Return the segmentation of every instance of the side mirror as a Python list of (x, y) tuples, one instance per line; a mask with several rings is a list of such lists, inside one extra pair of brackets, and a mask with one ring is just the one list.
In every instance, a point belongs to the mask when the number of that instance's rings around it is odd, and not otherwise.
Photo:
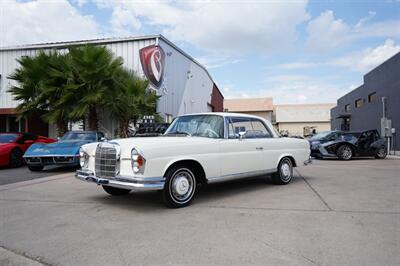
[(105, 137), (101, 137), (100, 140), (100, 142), (103, 142), (107, 140)]

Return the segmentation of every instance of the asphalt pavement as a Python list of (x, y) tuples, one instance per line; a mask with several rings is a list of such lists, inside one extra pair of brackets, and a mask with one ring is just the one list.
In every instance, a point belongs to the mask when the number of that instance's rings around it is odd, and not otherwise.
[(191, 206), (179, 209), (167, 209), (160, 200), (158, 192), (134, 193), (118, 197), (109, 196), (100, 187), (74, 179), (72, 172), (48, 177), (0, 186), (0, 265), (136, 265), (172, 264), (201, 265), (205, 264), (220, 265), (270, 264), (275, 265), (400, 265), (400, 159), (375, 160), (370, 158), (345, 162), (335, 160), (317, 161), (306, 167), (296, 169), (296, 177), (291, 184), (284, 186), (273, 185), (266, 176), (204, 187), (200, 190)]

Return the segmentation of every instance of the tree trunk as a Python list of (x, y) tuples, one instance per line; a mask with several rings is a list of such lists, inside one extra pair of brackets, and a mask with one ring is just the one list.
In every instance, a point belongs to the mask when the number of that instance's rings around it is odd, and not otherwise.
[(56, 122), (58, 137), (62, 137), (68, 130), (68, 124), (64, 119), (60, 119)]
[(90, 108), (89, 106), (89, 113), (88, 117), (89, 123), (89, 130), (98, 131), (98, 120), (97, 111), (96, 107), (91, 106)]
[(129, 120), (123, 119), (122, 118), (119, 122), (118, 135), (121, 138), (126, 138), (130, 136), (128, 136), (129, 126)]

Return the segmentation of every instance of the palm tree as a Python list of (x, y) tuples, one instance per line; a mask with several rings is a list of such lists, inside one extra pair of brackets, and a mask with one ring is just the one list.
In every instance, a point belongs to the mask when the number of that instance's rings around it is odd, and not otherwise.
[[(40, 115), (43, 120), (57, 125), (59, 135), (62, 135), (67, 129), (67, 115), (65, 111), (62, 111), (62, 106), (57, 107), (56, 103), (64, 94), (60, 91), (64, 88), (65, 78), (56, 78), (51, 75), (51, 68), (63, 63), (66, 57), (55, 51), (47, 53), (40, 51), (36, 56), (30, 57), (25, 56), (17, 60), (20, 65), (8, 78), (17, 81), (17, 85), (12, 86), (8, 91), (14, 96), (14, 99), (20, 102), (17, 108), (19, 115), (19, 119)], [(58, 92), (50, 91), (49, 88), (57, 88)]]
[(117, 131), (117, 135), (123, 138), (128, 137), (129, 124), (133, 121), (134, 125), (140, 116), (154, 114), (156, 110), (156, 104), (159, 97), (156, 93), (148, 89), (148, 81), (140, 78), (135, 72), (124, 69), (122, 69), (116, 77), (117, 90), (109, 91), (109, 94), (107, 104), (107, 108), (116, 119), (118, 119), (119, 126)]
[(61, 136), (68, 130), (68, 122), (77, 121), (70, 117), (70, 114), (75, 103), (73, 98), (69, 97), (69, 84), (72, 79), (72, 75), (70, 63), (70, 58), (69, 54), (63, 54), (55, 53), (49, 58), (48, 78), (46, 84), (43, 88), (41, 96), (46, 101), (47, 109), (50, 111), (43, 115), (44, 120), (57, 125), (58, 135)]
[(87, 114), (90, 130), (98, 130), (98, 108), (105, 107), (108, 93), (116, 89), (115, 78), (122, 68), (123, 60), (119, 57), (115, 58), (110, 50), (100, 46), (87, 45), (83, 46), (69, 48), (70, 63), (71, 71), (71, 79), (68, 85), (68, 94), (65, 98), (69, 101), (73, 100), (74, 104), (69, 117), (74, 120), (85, 119)]

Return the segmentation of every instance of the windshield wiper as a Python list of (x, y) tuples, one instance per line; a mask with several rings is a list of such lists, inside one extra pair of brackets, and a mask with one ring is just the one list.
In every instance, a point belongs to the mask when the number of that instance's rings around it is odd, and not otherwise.
[(172, 132), (169, 132), (163, 135), (182, 135), (193, 136), (189, 133), (184, 131), (176, 131)]

